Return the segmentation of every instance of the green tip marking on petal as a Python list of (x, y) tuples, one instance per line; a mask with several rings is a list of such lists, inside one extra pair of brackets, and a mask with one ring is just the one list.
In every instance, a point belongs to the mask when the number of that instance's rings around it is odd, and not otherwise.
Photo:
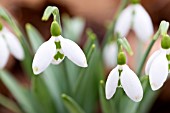
[(38, 67), (35, 66), (33, 69), (35, 73), (36, 72), (39, 70)]
[(56, 42), (55, 41), (56, 49), (61, 49), (60, 41)]
[(161, 43), (161, 47), (164, 49), (169, 49), (170, 47), (170, 39), (169, 35), (164, 35), (162, 38)]
[(126, 56), (124, 52), (120, 52), (118, 55), (118, 60), (117, 60), (119, 65), (123, 65), (126, 64)]
[(54, 57), (55, 60), (62, 59), (63, 59), (64, 55), (65, 54), (63, 54), (58, 51), (56, 55)]

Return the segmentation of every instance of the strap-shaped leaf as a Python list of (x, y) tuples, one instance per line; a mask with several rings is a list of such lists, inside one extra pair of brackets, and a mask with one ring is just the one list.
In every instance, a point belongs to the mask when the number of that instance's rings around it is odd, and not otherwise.
[(31, 98), (29, 93), (28, 90), (24, 89), (9, 73), (5, 71), (1, 70), (0, 73), (0, 77), (2, 81), (5, 85), (8, 88), (15, 98), (19, 103), (19, 104), (25, 112), (30, 113), (37, 113), (36, 109), (34, 107), (34, 103)]
[(76, 101), (72, 98), (69, 96), (65, 94), (62, 94), (62, 97), (65, 107), (68, 109), (69, 113), (85, 113), (85, 111), (80, 107), (78, 103), (76, 103)]

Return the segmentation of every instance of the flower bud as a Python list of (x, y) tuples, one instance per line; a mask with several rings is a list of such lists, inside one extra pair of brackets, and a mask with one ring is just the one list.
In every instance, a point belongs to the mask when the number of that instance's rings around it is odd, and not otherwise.
[(170, 37), (168, 35), (164, 35), (162, 38), (161, 43), (161, 47), (164, 49), (169, 49), (170, 47)]
[(53, 21), (51, 25), (51, 30), (50, 28), (51, 32), (52, 37), (53, 36), (57, 36), (61, 35), (61, 28), (57, 21)]
[(123, 65), (126, 64), (126, 56), (124, 52), (120, 52), (118, 55), (118, 63), (119, 65)]

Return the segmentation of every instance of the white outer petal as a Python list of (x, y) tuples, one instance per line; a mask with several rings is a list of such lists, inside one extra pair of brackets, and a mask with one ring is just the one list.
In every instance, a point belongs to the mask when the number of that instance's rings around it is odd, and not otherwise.
[(160, 54), (161, 50), (158, 50), (156, 51), (151, 55), (146, 64), (145, 70), (145, 74), (148, 75), (149, 75), (149, 72), (151, 65), (152, 64), (154, 59)]
[(133, 21), (133, 29), (135, 32), (138, 38), (143, 41), (147, 41), (153, 34), (154, 33), (152, 20), (151, 19), (149, 15), (145, 9), (140, 4), (136, 4), (135, 7), (135, 13)]
[(121, 36), (124, 37), (127, 35), (131, 27), (132, 17), (133, 5), (129, 5), (128, 7), (123, 10), (117, 20), (115, 27), (115, 31), (116, 33), (120, 33)]
[(162, 52), (161, 50), (161, 52), (154, 60), (150, 68), (149, 73), (149, 77), (150, 83), (152, 90), (157, 90), (161, 87), (162, 87), (167, 78), (168, 74), (168, 61), (166, 57), (166, 52)]
[(121, 74), (120, 81), (121, 79), (121, 84), (125, 92), (129, 98), (136, 102), (138, 102), (142, 100), (143, 96), (143, 91), (142, 86), (139, 79), (135, 73), (126, 65), (124, 65), (123, 68), (123, 70)]
[(13, 34), (6, 28), (3, 28), (3, 33), (6, 41), (8, 45), (8, 47), (11, 53), (15, 58), (19, 60), (23, 60), (24, 58), (24, 51), (22, 46), (18, 38)]
[(2, 34), (0, 34), (0, 69), (4, 68), (7, 63), (9, 56), (9, 51), (6, 43), (2, 36)]
[(64, 55), (68, 57), (68, 60), (69, 58), (72, 62), (81, 67), (86, 67), (88, 66), (87, 63), (85, 55), (80, 47), (74, 42), (68, 39), (64, 39), (62, 36), (58, 36), (58, 38), (59, 38), (62, 50), (64, 53)]
[(107, 44), (104, 48), (103, 52), (103, 56), (104, 62), (108, 69), (109, 68), (113, 68), (117, 63), (117, 58), (118, 50), (117, 43), (115, 42), (114, 42)]
[(108, 76), (106, 83), (105, 89), (106, 99), (110, 99), (115, 93), (116, 89), (118, 85), (119, 77), (118, 66), (112, 70)]
[(52, 37), (51, 39), (43, 43), (38, 49), (34, 57), (32, 67), (34, 74), (38, 74), (42, 72), (48, 67), (52, 60), (56, 52), (56, 47), (54, 41), (53, 39), (52, 41)]

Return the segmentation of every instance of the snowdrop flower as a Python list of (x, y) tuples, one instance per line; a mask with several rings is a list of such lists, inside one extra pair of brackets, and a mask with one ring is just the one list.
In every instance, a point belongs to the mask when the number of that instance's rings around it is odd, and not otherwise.
[[(115, 42), (110, 42), (112, 43), (108, 43), (104, 48), (103, 53), (103, 59), (105, 64), (107, 68), (114, 68), (112, 67), (116, 66), (117, 62), (117, 58), (118, 50), (117, 43)], [(111, 59), (113, 60), (110, 60)]]
[(18, 39), (18, 38), (5, 27), (0, 24), (0, 69), (4, 68), (6, 65), (9, 58), (10, 52), (16, 59), (20, 60), (23, 60), (24, 58), (24, 52), (19, 40)]
[(127, 35), (131, 28), (134, 31), (138, 38), (142, 41), (147, 41), (147, 39), (148, 39), (152, 36), (153, 32), (153, 25), (151, 19), (149, 15), (143, 7), (139, 4), (132, 4), (130, 5), (126, 8), (123, 10), (118, 19), (115, 26), (115, 31), (116, 33), (120, 33), (121, 36), (124, 37)]
[[(32, 67), (34, 74), (38, 74), (42, 72), (48, 67), (50, 63), (58, 65), (56, 64), (58, 64), (62, 62), (66, 55), (73, 63), (81, 67), (87, 67), (87, 63), (86, 58), (83, 52), (79, 46), (74, 42), (68, 39), (63, 38), (60, 34), (62, 34), (61, 33), (58, 23), (55, 21), (54, 21), (51, 26), (51, 31), (52, 37), (47, 41), (42, 44), (37, 51), (35, 55), (33, 60)], [(58, 27), (59, 29), (57, 29)]]
[(163, 36), (161, 43), (162, 48), (153, 53), (149, 59), (148, 60), (146, 64), (145, 70), (145, 74), (150, 76), (149, 77), (150, 83), (152, 90), (157, 90), (162, 87), (168, 76), (168, 72), (169, 66), (168, 68), (169, 62), (167, 58), (170, 56), (170, 38), (167, 34), (166, 36)]
[(106, 98), (109, 99), (115, 94), (116, 90), (116, 89), (119, 85), (119, 78), (120, 80), (120, 84), (129, 98), (134, 101), (137, 102), (141, 101), (141, 100), (143, 97), (143, 91), (142, 86), (140, 82), (140, 81), (137, 76), (128, 66), (127, 64), (126, 66), (126, 58), (124, 53), (122, 52), (120, 52), (118, 56), (118, 64), (110, 73), (107, 79), (105, 88)]

